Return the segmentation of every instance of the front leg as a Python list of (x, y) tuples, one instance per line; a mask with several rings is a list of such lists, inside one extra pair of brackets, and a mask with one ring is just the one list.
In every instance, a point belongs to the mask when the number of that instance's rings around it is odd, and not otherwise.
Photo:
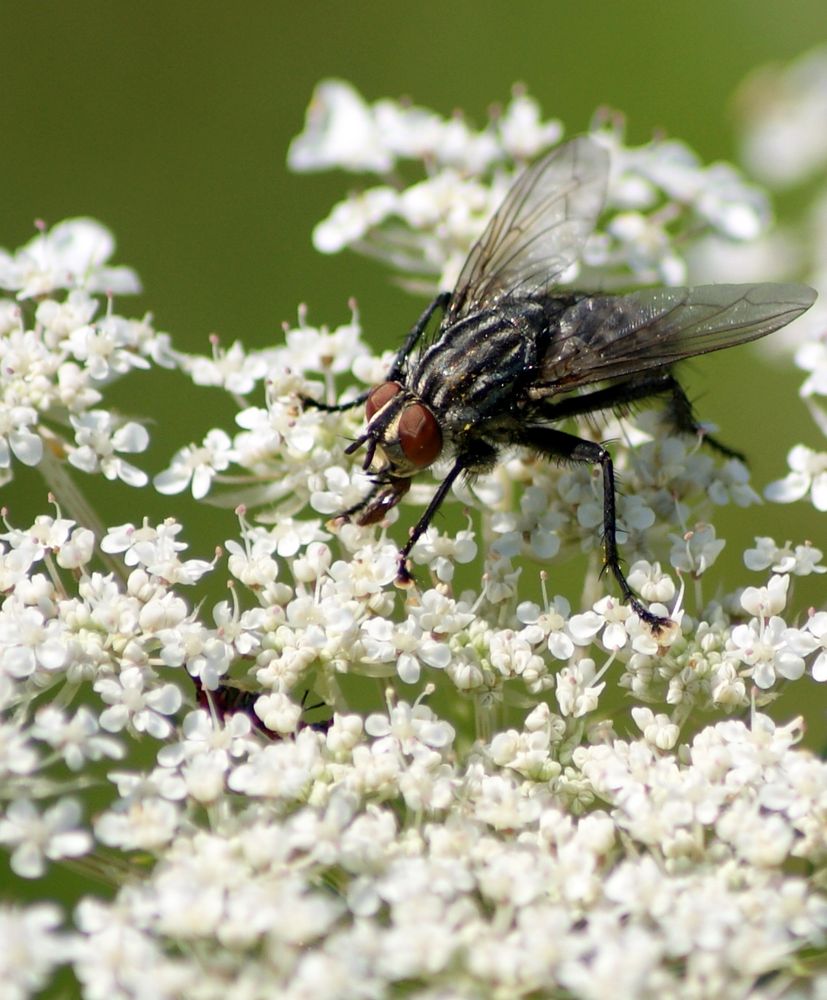
[(408, 565), (408, 559), (411, 551), (418, 540), (427, 529), (456, 479), (463, 473), (475, 474), (490, 468), (496, 460), (497, 449), (483, 440), (475, 440), (458, 454), (452, 467), (439, 486), (425, 511), (411, 530), (406, 544), (399, 551), (399, 569), (396, 580), (397, 586), (408, 587), (415, 582)]
[[(659, 397), (668, 396), (667, 417), (670, 427), (676, 432), (699, 437), (704, 444), (728, 458), (735, 458), (745, 462), (745, 456), (740, 452), (729, 447), (704, 431), (681, 384), (669, 370), (632, 376), (625, 380), (598, 390), (547, 402), (542, 410), (544, 418), (555, 422), (572, 417), (591, 414), (604, 410), (622, 414), (631, 406)], [(536, 398), (543, 401), (544, 396), (539, 392)]]
[(633, 611), (657, 633), (669, 625), (669, 620), (656, 615), (644, 607), (630, 586), (621, 566), (617, 542), (616, 493), (612, 459), (609, 453), (602, 445), (544, 426), (530, 426), (523, 429), (519, 436), (520, 442), (531, 449), (553, 459), (600, 466), (603, 474), (603, 548), (605, 568), (611, 571), (617, 582), (624, 600), (630, 605)]

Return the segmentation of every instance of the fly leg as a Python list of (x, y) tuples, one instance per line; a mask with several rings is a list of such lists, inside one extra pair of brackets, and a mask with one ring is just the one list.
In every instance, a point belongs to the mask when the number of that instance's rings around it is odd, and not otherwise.
[(402, 346), (396, 356), (387, 375), (387, 381), (396, 381), (403, 372), (405, 362), (425, 331), (432, 316), (439, 309), (444, 309), (450, 300), (452, 293), (442, 292), (435, 297), (422, 313), (407, 336)]
[(396, 582), (399, 587), (408, 587), (413, 584), (414, 578), (408, 566), (408, 557), (413, 547), (421, 536), (425, 532), (455, 480), (469, 466), (460, 457), (440, 484), (426, 509), (414, 527), (410, 530), (408, 540), (399, 552), (399, 565)]
[(630, 605), (633, 611), (657, 633), (667, 625), (669, 621), (650, 612), (637, 597), (629, 584), (621, 566), (617, 540), (616, 491), (613, 464), (610, 454), (602, 445), (544, 426), (529, 426), (522, 430), (519, 437), (520, 443), (531, 449), (557, 461), (582, 463), (601, 467), (603, 478), (603, 545), (604, 567), (610, 571), (616, 579), (624, 601)]
[[(436, 296), (423, 312), (406, 337), (391, 366), (386, 377), (386, 381), (397, 381), (403, 373), (405, 362), (422, 336), (433, 314), (440, 308), (444, 309), (451, 297), (451, 293), (443, 292)], [(346, 403), (340, 404), (325, 404), (306, 396), (299, 397), (304, 406), (313, 408), (326, 412), (342, 412), (356, 407), (364, 403), (371, 391), (367, 390)]]
[(460, 453), (446, 476), (440, 484), (425, 511), (411, 530), (407, 541), (399, 552), (399, 568), (395, 584), (401, 587), (410, 586), (415, 580), (408, 566), (408, 559), (411, 551), (418, 540), (427, 529), (456, 479), (463, 473), (478, 473), (492, 467), (496, 459), (497, 449), (483, 440), (476, 440)]
[(725, 457), (746, 461), (744, 454), (731, 448), (706, 432), (696, 417), (691, 403), (679, 381), (668, 370), (658, 373), (638, 376), (593, 392), (575, 396), (550, 403), (544, 407), (543, 413), (550, 420), (558, 421), (567, 418), (608, 410), (623, 412), (625, 407), (659, 396), (668, 396), (667, 413), (669, 423), (674, 430), (680, 433), (701, 438), (704, 443)]
[(694, 413), (692, 405), (680, 383), (672, 375), (668, 376), (670, 396), (668, 411), (669, 418), (675, 429), (686, 434), (693, 434), (700, 437), (702, 442), (725, 457), (737, 459), (746, 463), (746, 458), (744, 454), (726, 445), (704, 430)]

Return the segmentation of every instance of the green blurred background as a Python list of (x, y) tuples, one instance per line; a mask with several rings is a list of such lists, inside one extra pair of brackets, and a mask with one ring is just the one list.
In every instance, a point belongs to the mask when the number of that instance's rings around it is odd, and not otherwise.
[[(301, 302), (309, 304), (311, 322), (336, 325), (348, 319), (347, 298), (357, 296), (366, 337), (378, 347), (397, 343), (421, 306), (390, 283), (388, 271), (352, 255), (321, 257), (310, 247), (311, 228), (357, 179), (337, 174), (293, 176), (284, 167), (288, 142), (300, 130), (314, 83), (330, 75), (349, 79), (369, 99), (404, 95), (446, 114), (459, 106), (480, 124), (489, 103), (507, 100), (513, 82), (524, 81), (547, 115), (560, 117), (570, 133), (585, 129), (596, 107), (609, 105), (627, 114), (631, 139), (642, 142), (656, 129), (685, 139), (708, 161), (735, 154), (730, 97), (749, 71), (769, 61), (784, 62), (827, 39), (827, 11), (822, 0), (696, 0), (692, 3), (618, 2), (525, 2), (243, 3), (95, 0), (6, 2), (0, 8), (2, 156), (0, 160), (0, 246), (16, 247), (33, 235), (33, 220), (89, 214), (109, 225), (120, 243), (115, 262), (132, 264), (143, 278), (145, 295), (115, 304), (127, 316), (149, 311), (182, 349), (209, 351), (209, 333), (257, 347), (274, 342)], [(723, 439), (749, 454), (757, 487), (785, 473), (784, 454), (793, 442), (820, 443), (796, 393), (800, 375), (770, 367), (748, 348), (688, 366), (687, 380), (703, 417), (721, 425)], [(154, 443), (144, 467), (160, 470), (176, 448), (222, 422), (229, 425), (231, 411), (216, 393), (181, 394), (181, 378), (128, 379), (118, 398), (129, 412), (154, 415)], [(759, 533), (819, 541), (819, 523), (811, 509), (800, 507), (726, 512), (720, 522), (734, 549)], [(99, 495), (111, 523), (142, 515), (217, 518), (218, 541), (232, 530), (232, 517), (181, 497), (163, 498), (104, 485)], [(3, 493), (17, 524), (46, 507), (41, 485), (23, 475)]]

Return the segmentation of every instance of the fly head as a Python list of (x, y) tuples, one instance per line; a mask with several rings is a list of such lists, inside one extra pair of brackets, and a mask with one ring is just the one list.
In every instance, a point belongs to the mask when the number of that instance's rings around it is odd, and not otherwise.
[(366, 452), (362, 468), (374, 474), (378, 487), (361, 508), (354, 512), (358, 523), (364, 525), (378, 522), (396, 505), (409, 488), (411, 477), (431, 465), (442, 452), (443, 438), (439, 422), (429, 406), (396, 381), (387, 381), (376, 386), (369, 392), (365, 405), (367, 426), (364, 434), (345, 449), (349, 455), (365, 444)]

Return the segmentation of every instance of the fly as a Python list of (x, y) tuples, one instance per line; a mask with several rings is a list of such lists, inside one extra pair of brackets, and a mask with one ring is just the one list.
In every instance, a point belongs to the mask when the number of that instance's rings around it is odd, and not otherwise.
[[(621, 295), (583, 293), (556, 287), (563, 273), (576, 261), (605, 203), (609, 165), (608, 152), (590, 137), (578, 137), (551, 152), (520, 175), (470, 252), (453, 292), (439, 294), (422, 313), (395, 357), (385, 381), (346, 405), (318, 407), (336, 411), (365, 403), (365, 432), (345, 450), (350, 454), (365, 445), (364, 468), (372, 473), (373, 487), (360, 503), (341, 514), (364, 526), (381, 520), (408, 491), (412, 478), (445, 456), (453, 463), (399, 553), (398, 583), (411, 584), (408, 556), (458, 477), (490, 471), (504, 447), (519, 446), (549, 459), (600, 466), (603, 480), (603, 549), (605, 568), (614, 575), (625, 602), (657, 632), (666, 623), (641, 604), (625, 577), (618, 552), (615, 480), (611, 455), (603, 445), (557, 429), (555, 425), (567, 419), (663, 396), (673, 429), (688, 434), (701, 433), (689, 399), (670, 369), (678, 361), (760, 338), (788, 324), (812, 305), (817, 293), (800, 284), (729, 284), (645, 289)], [(429, 344), (422, 340), (430, 319), (442, 309), (440, 328)], [(727, 457), (739, 455), (708, 435), (705, 442)]]

